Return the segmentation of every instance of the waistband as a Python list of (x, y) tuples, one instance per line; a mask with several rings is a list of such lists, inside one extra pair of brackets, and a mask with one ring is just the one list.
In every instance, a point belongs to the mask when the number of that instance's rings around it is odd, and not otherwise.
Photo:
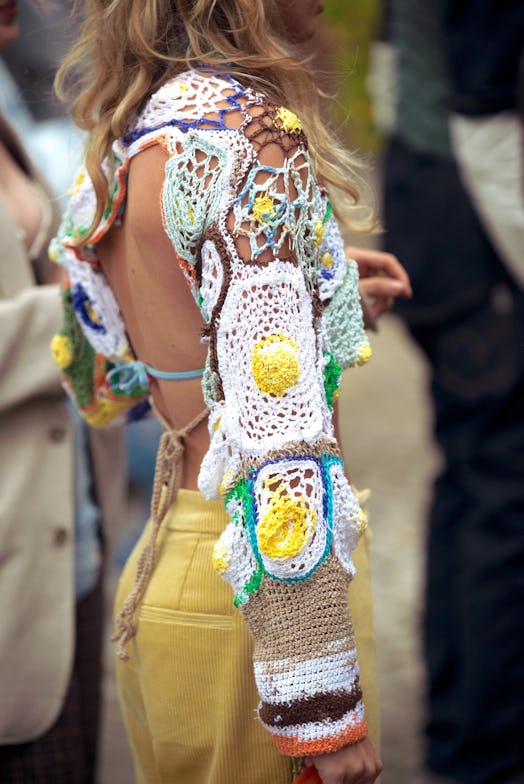
[(222, 501), (209, 501), (199, 492), (182, 488), (178, 490), (176, 498), (166, 515), (163, 525), (170, 530), (188, 531), (220, 535), (229, 521), (229, 517), (225, 509)]

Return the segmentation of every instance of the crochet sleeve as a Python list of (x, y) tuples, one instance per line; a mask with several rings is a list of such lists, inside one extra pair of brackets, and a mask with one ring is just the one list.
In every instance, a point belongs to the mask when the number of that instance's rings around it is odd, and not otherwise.
[[(365, 526), (365, 518), (347, 480), (333, 432), (331, 409), (342, 367), (362, 361), (367, 344), (359, 305), (355, 270), (347, 262), (327, 198), (316, 182), (299, 119), (285, 108), (258, 107), (241, 130), (188, 136), (182, 156), (174, 156), (167, 165), (163, 201), (166, 230), (190, 278), (205, 319), (209, 353), (203, 391), (210, 409), (210, 448), (201, 468), (199, 485), (206, 498), (223, 497), (231, 520), (215, 546), (214, 567), (232, 586), (235, 605), (242, 610), (254, 642), (254, 673), (260, 697), (259, 716), (283, 754), (294, 756), (324, 753), (361, 740), (366, 733), (353, 630), (348, 607), (348, 584), (354, 572), (351, 553)], [(337, 312), (348, 344), (340, 348), (334, 327)]]

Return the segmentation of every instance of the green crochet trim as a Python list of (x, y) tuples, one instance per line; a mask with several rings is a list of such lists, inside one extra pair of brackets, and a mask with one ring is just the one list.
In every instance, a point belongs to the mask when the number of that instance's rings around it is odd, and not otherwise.
[(324, 386), (327, 405), (332, 410), (335, 397), (339, 387), (342, 370), (341, 366), (336, 361), (332, 354), (325, 355), (329, 358), (324, 370)]
[[(227, 508), (228, 502), (234, 499), (239, 501), (242, 505), (242, 516), (238, 511), (232, 515), (232, 522), (237, 525), (243, 525), (252, 513), (252, 500), (250, 491), (246, 480), (242, 478), (236, 484), (225, 496), (225, 503)], [(243, 586), (240, 592), (234, 597), (233, 601), (234, 607), (240, 607), (246, 604), (249, 600), (250, 596), (258, 591), (262, 582), (264, 575), (264, 569), (260, 563), (256, 570), (249, 579)], [(247, 537), (247, 530), (244, 528)]]
[(236, 595), (233, 600), (233, 605), (238, 608), (244, 605), (248, 602), (250, 596), (255, 593), (259, 589), (263, 579), (264, 573), (263, 567), (259, 565), (257, 570), (243, 587), (239, 594)]
[(245, 479), (241, 478), (225, 495), (225, 504), (226, 508), (230, 500), (239, 499), (242, 505), (244, 513), (244, 520), (251, 509), (251, 503), (252, 503), (250, 491), (247, 483)]
[(72, 360), (68, 367), (62, 370), (70, 382), (75, 400), (79, 408), (84, 408), (93, 402), (93, 381), (96, 358), (96, 353), (84, 335), (78, 321), (71, 302), (70, 289), (65, 289), (62, 293), (63, 313), (64, 321), (59, 334), (68, 337), (72, 350)]

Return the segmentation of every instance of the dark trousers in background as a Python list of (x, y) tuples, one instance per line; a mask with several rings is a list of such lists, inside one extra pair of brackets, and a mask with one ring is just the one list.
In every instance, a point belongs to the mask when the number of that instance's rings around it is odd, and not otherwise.
[(454, 162), (417, 153), (396, 139), (386, 154), (384, 187), (385, 248), (398, 255), (412, 277), (414, 300), (398, 309), (430, 364), (436, 439), (442, 451), (443, 468), (435, 483), (428, 528), (424, 624), (424, 645), (428, 682), (427, 767), (462, 784), (524, 784), (524, 295), (508, 276), (485, 235), (463, 189)]
[(56, 722), (44, 735), (32, 742), (8, 746), (0, 746), (0, 784), (95, 784), (100, 718), (102, 663), (103, 596), (101, 581), (94, 591), (76, 604), (76, 646), (72, 676), (62, 710)]

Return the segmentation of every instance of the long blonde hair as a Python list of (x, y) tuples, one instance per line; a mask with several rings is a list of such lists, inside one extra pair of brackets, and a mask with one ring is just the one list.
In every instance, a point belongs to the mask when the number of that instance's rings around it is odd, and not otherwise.
[(58, 71), (55, 84), (58, 95), (64, 100), (73, 97), (72, 116), (78, 126), (89, 132), (86, 165), (97, 195), (97, 209), (91, 229), (95, 229), (101, 219), (108, 200), (108, 183), (101, 166), (114, 140), (128, 131), (132, 119), (153, 92), (170, 78), (189, 68), (203, 64), (227, 71), (243, 83), (265, 92), (268, 96), (291, 109), (300, 117), (308, 136), (313, 162), (318, 176), (330, 192), (338, 218), (346, 227), (356, 231), (369, 231), (374, 225), (372, 210), (359, 207), (363, 179), (355, 172), (360, 163), (344, 149), (322, 121), (319, 109), (320, 93), (307, 62), (284, 37), (277, 0), (86, 0), (80, 36)]

